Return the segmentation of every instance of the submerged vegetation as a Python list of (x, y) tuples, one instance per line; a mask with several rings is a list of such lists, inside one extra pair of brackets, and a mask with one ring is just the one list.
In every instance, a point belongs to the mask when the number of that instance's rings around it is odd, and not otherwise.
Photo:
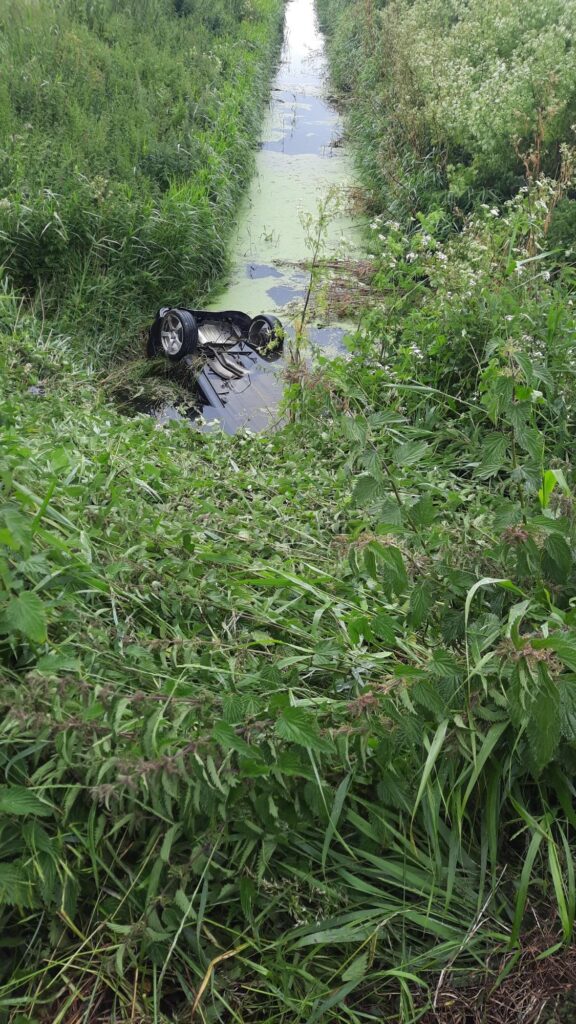
[[(2, 668), (0, 731), (0, 1020), (9, 1024), (202, 1021), (328, 1024), (558, 1021), (574, 976), (576, 699), (576, 475), (574, 471), (576, 286), (568, 235), (573, 199), (570, 79), (553, 75), (553, 48), (570, 28), (571, 4), (549, 5), (546, 34), (533, 24), (531, 3), (484, 2), (486, 37), (479, 32), (480, 4), (319, 0), (372, 211), (370, 301), (347, 357), (292, 366), (286, 397), (290, 423), (272, 435), (194, 433), (185, 423), (123, 417), (108, 403), (101, 375), (78, 357), (84, 333), (50, 326), (7, 285), (0, 295), (0, 653)], [(504, 155), (488, 169), (479, 135), (430, 123), (467, 40), (481, 41), (485, 81), (492, 81), (489, 62), (545, 64), (555, 95), (555, 116), (518, 143), (510, 126), (490, 141)], [(399, 117), (392, 140), (389, 106), (407, 67), (403, 38), (415, 48), (434, 40), (437, 81), (416, 80), (426, 67), (413, 59), (416, 132)], [(117, 265), (84, 265), (84, 287), (115, 288)], [(12, 269), (12, 282), (59, 294), (49, 275), (23, 281)], [(516, 111), (520, 84), (507, 107), (501, 89), (501, 122)], [(206, 32), (220, 7), (203, 6)]]

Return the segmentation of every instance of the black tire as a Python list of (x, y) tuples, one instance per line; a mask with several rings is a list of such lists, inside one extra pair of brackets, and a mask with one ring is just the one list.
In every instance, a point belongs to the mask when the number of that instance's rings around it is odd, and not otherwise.
[(262, 314), (253, 318), (250, 325), (248, 333), (248, 343), (257, 350), (262, 350), (273, 351), (278, 349), (282, 346), (284, 337), (284, 330), (281, 322), (276, 316)]
[(150, 357), (163, 356), (172, 361), (179, 361), (188, 355), (194, 354), (198, 345), (198, 329), (195, 317), (188, 310), (177, 308), (172, 308), (161, 310), (150, 331), (147, 350)]
[(154, 321), (149, 331), (146, 352), (149, 359), (158, 358), (163, 354), (160, 343), (160, 322), (164, 315), (168, 312), (170, 307), (161, 307), (157, 313)]

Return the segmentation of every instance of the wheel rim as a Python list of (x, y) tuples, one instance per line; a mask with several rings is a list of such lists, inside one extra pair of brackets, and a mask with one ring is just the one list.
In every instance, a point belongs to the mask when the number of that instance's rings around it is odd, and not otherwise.
[(162, 322), (161, 333), (161, 344), (163, 349), (166, 354), (172, 356), (178, 354), (182, 347), (183, 341), (183, 326), (179, 318), (174, 314), (170, 313), (165, 316)]

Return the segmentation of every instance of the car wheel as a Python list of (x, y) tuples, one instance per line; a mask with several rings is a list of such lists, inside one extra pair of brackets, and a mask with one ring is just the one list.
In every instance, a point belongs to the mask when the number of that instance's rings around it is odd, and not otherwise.
[(280, 347), (283, 343), (284, 333), (281, 321), (276, 316), (262, 314), (253, 318), (248, 331), (248, 341), (255, 349), (262, 350), (264, 349), (273, 350)]
[(196, 351), (198, 343), (198, 327), (194, 316), (188, 310), (175, 308), (160, 311), (158, 320), (150, 331), (148, 350), (150, 356), (164, 356), (173, 361), (178, 361)]

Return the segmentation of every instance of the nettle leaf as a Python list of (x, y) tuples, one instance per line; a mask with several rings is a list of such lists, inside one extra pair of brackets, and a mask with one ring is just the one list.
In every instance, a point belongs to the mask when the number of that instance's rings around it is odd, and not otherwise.
[(4, 621), (9, 631), (15, 631), (21, 633), (30, 640), (37, 643), (44, 643), (47, 638), (47, 618), (44, 604), (38, 595), (30, 591), (25, 591), (18, 596), (9, 601), (4, 613)]
[[(566, 580), (572, 568), (573, 562), (573, 558), (571, 550), (565, 539), (560, 534), (552, 533), (545, 538), (544, 549), (543, 568), (549, 572), (555, 582), (562, 582)], [(557, 567), (555, 572), (553, 567)]]
[(330, 752), (334, 749), (331, 742), (320, 736), (316, 720), (312, 714), (300, 708), (294, 707), (289, 707), (283, 713), (276, 724), (276, 733), (281, 738), (313, 750), (324, 752)]
[(51, 652), (48, 654), (40, 657), (35, 667), (35, 671), (42, 675), (51, 676), (57, 676), (61, 673), (66, 673), (79, 672), (81, 668), (79, 659), (70, 654), (55, 652)]
[(393, 457), (396, 464), (400, 468), (413, 465), (421, 461), (427, 455), (430, 445), (424, 441), (412, 441), (401, 444), (394, 451)]
[(385, 590), (389, 593), (400, 595), (404, 593), (408, 586), (408, 577), (400, 549), (393, 545), (386, 546), (374, 541), (369, 546), (375, 553), (380, 561), (383, 572), (385, 583)]
[(436, 512), (434, 502), (431, 495), (426, 495), (410, 507), (410, 519), (418, 526), (428, 526), (432, 524), (436, 516)]
[(463, 672), (463, 667), (451, 653), (447, 649), (439, 648), (433, 652), (432, 659), (429, 665), (430, 672), (436, 676), (452, 679), (458, 679)]
[(559, 691), (557, 686), (541, 669), (540, 674), (541, 685), (532, 703), (530, 717), (527, 727), (527, 734), (531, 753), (537, 774), (551, 761), (558, 746), (561, 735), (561, 724)]
[(483, 452), (482, 459), (476, 470), (476, 476), (481, 479), (487, 479), (496, 475), (502, 468), (506, 462), (507, 458), (507, 440), (501, 433), (494, 433), (486, 436), (483, 445)]
[(263, 759), (250, 758), (239, 755), (239, 773), (241, 777), (251, 778), (264, 777), (268, 776), (270, 769)]
[(230, 723), (223, 721), (217, 721), (214, 725), (212, 734), (214, 739), (221, 745), (224, 750), (233, 750), (256, 760), (260, 759), (260, 755), (258, 750), (250, 745), (240, 736), (235, 731)]
[(232, 725), (243, 722), (246, 716), (247, 698), (241, 695), (235, 694), (229, 694), (223, 698), (222, 705), (223, 714), (225, 721)]
[(174, 895), (174, 904), (185, 918), (190, 918), (192, 914), (192, 920), (194, 920), (196, 916), (193, 911), (190, 899), (186, 894), (183, 889), (178, 889)]
[(525, 352), (518, 351), (514, 353), (514, 358), (516, 362), (520, 367), (522, 371), (527, 384), (532, 385), (535, 381), (537, 379), (535, 375), (535, 366), (534, 368), (532, 357)]
[(0, 512), (0, 519), (5, 523), (5, 529), (0, 529), (0, 543), (4, 544), (14, 550), (17, 550), (25, 545), (29, 540), (31, 531), (30, 526), (30, 519), (13, 506), (7, 505)]
[(277, 757), (275, 766), (278, 772), (282, 775), (293, 777), (302, 777), (314, 782), (315, 777), (308, 755), (291, 747), (281, 751)]
[(353, 501), (360, 506), (369, 504), (384, 493), (384, 487), (383, 482), (370, 475), (362, 475), (356, 481), (353, 492)]
[(389, 533), (396, 527), (402, 525), (402, 511), (395, 498), (385, 497), (375, 502), (373, 508), (374, 513), (378, 518), (378, 529), (379, 533), (385, 532), (389, 529)]
[(343, 415), (339, 419), (339, 423), (342, 433), (347, 440), (364, 445), (367, 439), (368, 425), (365, 419), (357, 416)]
[(370, 621), (367, 615), (355, 612), (346, 620), (346, 627), (350, 640), (352, 644), (357, 644), (363, 640), (369, 642), (373, 640)]
[(513, 400), (514, 392), (514, 383), (511, 377), (501, 375), (491, 382), (489, 390), (483, 395), (482, 402), (493, 422), (496, 423), (503, 412), (510, 408)]
[(561, 733), (564, 738), (572, 742), (576, 740), (576, 683), (566, 680), (559, 688), (559, 696), (560, 700), (559, 707)]
[(38, 798), (35, 793), (23, 786), (0, 786), (0, 814), (20, 816), (30, 815), (41, 816), (50, 816), (53, 812), (52, 807)]
[(374, 552), (368, 545), (363, 549), (362, 556), (364, 565), (369, 575), (375, 580), (377, 580), (377, 572), (376, 557)]
[(351, 981), (359, 981), (365, 976), (368, 966), (368, 953), (364, 952), (350, 963), (350, 964), (342, 974), (342, 979), (344, 982)]
[(381, 464), (379, 452), (375, 449), (369, 449), (364, 451), (363, 451), (359, 461), (359, 466), (368, 474), (378, 479), (382, 477)]
[(443, 698), (437, 683), (426, 680), (419, 680), (411, 685), (409, 693), (413, 702), (424, 708), (440, 718), (445, 717), (447, 710), (446, 703)]
[(409, 610), (409, 617), (410, 623), (414, 628), (419, 628), (427, 618), (434, 604), (434, 594), (432, 584), (426, 580), (422, 580), (415, 585), (410, 595)]
[(395, 645), (396, 631), (396, 625), (393, 618), (385, 612), (379, 612), (371, 621), (371, 628), (374, 635), (385, 644), (391, 646)]
[(482, 615), (469, 626), (468, 636), (470, 643), (477, 645), (478, 655), (489, 648), (494, 643), (501, 633), (502, 625), (501, 620), (494, 613), (487, 613)]
[(515, 429), (515, 435), (519, 444), (529, 455), (532, 459), (540, 465), (544, 455), (544, 440), (543, 436), (538, 429), (533, 427), (522, 426)]
[(31, 908), (36, 904), (32, 885), (18, 862), (0, 862), (0, 905), (17, 906)]

